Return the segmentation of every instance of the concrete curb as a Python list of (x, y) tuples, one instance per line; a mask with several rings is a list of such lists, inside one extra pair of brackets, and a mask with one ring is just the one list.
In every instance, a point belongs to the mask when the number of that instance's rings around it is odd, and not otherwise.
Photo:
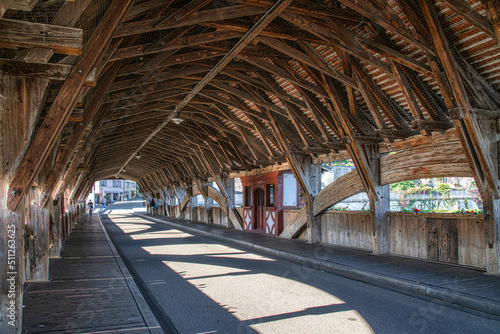
[(190, 227), (178, 224), (158, 218), (139, 213), (134, 214), (161, 223), (190, 232), (225, 242), (232, 245), (239, 246), (314, 269), (320, 270), (337, 275), (384, 288), (390, 290), (416, 297), (425, 297), (429, 298), (468, 309), (481, 312), (493, 316), (500, 316), (500, 303), (489, 300), (480, 299), (469, 295), (425, 284), (394, 277), (383, 275), (373, 272), (352, 267), (337, 263), (301, 255), (280, 250), (265, 246), (253, 244), (247, 241), (238, 240)]

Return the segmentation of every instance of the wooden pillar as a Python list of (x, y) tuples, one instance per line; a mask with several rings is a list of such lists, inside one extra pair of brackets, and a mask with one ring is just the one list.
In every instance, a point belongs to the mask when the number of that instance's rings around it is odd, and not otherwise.
[(60, 200), (58, 203), (54, 203), (52, 200), (49, 204), (49, 257), (53, 257), (57, 258), (60, 257), (60, 250), (62, 246), (61, 228), (60, 221)]
[[(302, 167), (304, 172), (304, 176), (307, 180), (310, 186), (311, 194), (311, 206), (314, 207), (314, 196), (321, 191), (321, 165), (319, 164), (313, 165), (311, 156), (308, 156), (303, 159), (302, 163)], [(321, 230), (320, 221), (317, 216), (311, 215), (310, 236), (310, 242), (315, 243), (321, 242)]]
[(379, 149), (378, 145), (363, 145), (364, 152), (366, 153), (368, 165), (375, 179), (374, 189), (376, 193), (371, 192), (367, 192), (369, 199), (372, 227), (372, 250), (374, 254), (379, 254), (390, 253), (389, 221), (387, 213), (390, 209), (390, 185), (381, 185), (380, 178)]
[[(213, 224), (213, 209), (212, 211), (213, 203), (213, 199), (209, 197), (207, 197), (205, 201), (206, 219), (206, 223), (209, 224)], [(203, 185), (203, 186), (205, 189), (205, 193), (209, 194), (208, 193), (207, 186), (208, 188), (209, 184), (204, 182)]]
[(372, 246), (374, 254), (382, 254), (390, 252), (390, 243), (388, 211), (390, 211), (390, 185), (385, 185), (381, 186), (377, 186), (376, 188), (379, 198), (377, 202), (374, 197), (369, 195), (371, 217), (372, 223)]
[(26, 208), (26, 199), (24, 195), (15, 211), (5, 209), (7, 205), (7, 189), (10, 185), (25, 153), (32, 137), (34, 129), (46, 91), (41, 89), (43, 82), (47, 88), (47, 80), (23, 78), (0, 74), (0, 133), (0, 171), (0, 212), (1, 230), (0, 237), (0, 296), (1, 311), (0, 316), (0, 334), (21, 333), (22, 315), (22, 288), (25, 278), (25, 247), (24, 243), (25, 223), (25, 211), (31, 212), (31, 201)]
[[(480, 190), (483, 201), (483, 209), (485, 216), (485, 232), (486, 268), (488, 273), (496, 274), (500, 274), (500, 257), (499, 252), (500, 244), (500, 199), (495, 198), (495, 190), (491, 189), (486, 182), (484, 189)], [(494, 170), (498, 171), (499, 166), (498, 155), (497, 128), (495, 119), (479, 118), (478, 121), (484, 140), (483, 144), (486, 152), (490, 157), (494, 166)], [(497, 183), (497, 190), (499, 186), (498, 174), (494, 176)]]
[(234, 178), (223, 178), (222, 182), (227, 200), (227, 204), (226, 202), (227, 207), (226, 224), (227, 227), (234, 227), (234, 225), (231, 221), (230, 216), (230, 211), (235, 211), (235, 182)]
[(26, 236), (25, 239), (29, 244), (24, 248), (28, 250), (26, 256), (25, 265), (26, 281), (44, 281), (48, 280), (49, 270), (49, 210), (42, 207), (38, 201), (41, 190), (39, 186), (34, 186), (27, 194), (25, 202), (25, 232)]
[(176, 218), (183, 219), (185, 218), (185, 213), (181, 206), (182, 201), (185, 195), (185, 192), (183, 188), (182, 187), (178, 187), (174, 189), (177, 196), (177, 199), (179, 211), (179, 216)]
[(190, 217), (191, 221), (197, 221), (198, 217), (197, 218), (197, 214), (198, 198), (195, 196), (191, 197), (191, 198), (189, 206), (190, 206), (191, 213)]

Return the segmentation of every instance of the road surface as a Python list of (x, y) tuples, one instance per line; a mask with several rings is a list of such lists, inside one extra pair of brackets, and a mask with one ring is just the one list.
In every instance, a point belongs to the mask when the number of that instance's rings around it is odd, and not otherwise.
[(116, 246), (155, 300), (157, 304), (169, 318), (179, 333), (381, 333), (500, 333), (500, 322), (451, 308), (425, 300), (412, 297), (334, 275), (265, 256), (174, 228), (136, 216), (134, 212), (146, 212), (139, 201), (116, 202), (107, 209), (103, 221)]

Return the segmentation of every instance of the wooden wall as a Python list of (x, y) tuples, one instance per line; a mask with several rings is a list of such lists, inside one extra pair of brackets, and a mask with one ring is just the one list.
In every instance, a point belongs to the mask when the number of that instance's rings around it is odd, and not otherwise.
[(208, 223), (207, 222), (207, 216), (205, 207), (198, 206), (197, 208), (196, 206), (196, 211), (197, 221), (202, 222)]
[(390, 236), (391, 240), (390, 253), (435, 261), (445, 262), (485, 269), (486, 265), (485, 257), (486, 251), (484, 215), (465, 214), (399, 213), (389, 212)]
[(370, 213), (366, 212), (329, 211), (317, 217), (320, 221), (321, 233), (321, 242), (329, 244), (363, 249), (372, 251), (372, 229)]
[(228, 218), (224, 211), (219, 207), (213, 207), (211, 208), (212, 212), (212, 223), (216, 225), (225, 226), (227, 227), (228, 225)]

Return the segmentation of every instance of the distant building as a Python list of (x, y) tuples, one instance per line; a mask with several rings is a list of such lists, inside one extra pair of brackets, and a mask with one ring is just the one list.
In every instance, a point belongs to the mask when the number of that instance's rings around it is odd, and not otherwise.
[(103, 203), (104, 197), (108, 202), (110, 201), (114, 202), (119, 200), (124, 197), (125, 193), (125, 180), (102, 180), (95, 182), (92, 192), (89, 196), (89, 199), (93, 199), (94, 203)]
[(124, 191), (126, 199), (130, 199), (135, 197), (138, 196), (138, 192), (139, 194), (137, 183), (133, 181), (125, 180), (125, 184)]

